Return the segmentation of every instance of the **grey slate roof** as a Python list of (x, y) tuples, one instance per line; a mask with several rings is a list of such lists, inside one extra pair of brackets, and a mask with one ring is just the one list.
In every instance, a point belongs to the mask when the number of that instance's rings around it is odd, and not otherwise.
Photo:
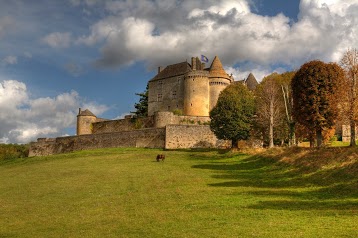
[(87, 109), (86, 110), (80, 111), (81, 112), (77, 115), (82, 116), (92, 116), (96, 117), (92, 112)]
[(254, 90), (258, 84), (258, 83), (256, 79), (252, 73), (250, 73), (245, 81), (246, 86), (251, 90)]
[(182, 63), (172, 64), (174, 65), (169, 65), (166, 67), (160, 72), (152, 79), (149, 81), (151, 81), (168, 78), (175, 76), (177, 76), (182, 75), (190, 71), (192, 71), (189, 63), (187, 62), (180, 62)]

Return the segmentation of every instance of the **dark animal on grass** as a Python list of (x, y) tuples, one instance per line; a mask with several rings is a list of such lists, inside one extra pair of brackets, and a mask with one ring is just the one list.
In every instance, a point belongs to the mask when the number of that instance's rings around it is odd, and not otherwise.
[(156, 158), (157, 162), (162, 161), (166, 160), (165, 159), (165, 155), (163, 154), (158, 154)]

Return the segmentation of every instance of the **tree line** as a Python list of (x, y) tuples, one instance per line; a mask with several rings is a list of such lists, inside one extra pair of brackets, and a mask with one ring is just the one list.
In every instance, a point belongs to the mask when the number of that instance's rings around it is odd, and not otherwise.
[(212, 130), (219, 139), (227, 139), (232, 140), (232, 145), (236, 147), (238, 140), (246, 140), (250, 137), (255, 137), (264, 141), (268, 147), (285, 144), (292, 146), (303, 140), (308, 140), (311, 147), (325, 145), (334, 134), (337, 121), (350, 125), (350, 146), (356, 146), (355, 133), (356, 123), (358, 118), (357, 97), (358, 49), (349, 49), (345, 53), (339, 63), (327, 63), (317, 60), (311, 61), (304, 64), (296, 71), (280, 74), (274, 73), (264, 78), (254, 91), (250, 91), (240, 83), (236, 83), (229, 86), (220, 94), (217, 104), (210, 113)]

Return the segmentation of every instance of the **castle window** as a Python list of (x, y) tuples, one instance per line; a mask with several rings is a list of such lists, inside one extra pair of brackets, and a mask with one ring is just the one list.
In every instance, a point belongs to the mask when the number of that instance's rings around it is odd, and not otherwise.
[(163, 85), (163, 81), (161, 80), (159, 80), (157, 85), (157, 89), (160, 90), (161, 90)]
[(174, 89), (172, 92), (172, 99), (176, 99), (177, 97), (177, 93)]
[(170, 106), (168, 106), (168, 111), (170, 111)]
[(162, 94), (160, 93), (158, 94), (157, 95), (157, 101), (160, 102), (162, 101)]

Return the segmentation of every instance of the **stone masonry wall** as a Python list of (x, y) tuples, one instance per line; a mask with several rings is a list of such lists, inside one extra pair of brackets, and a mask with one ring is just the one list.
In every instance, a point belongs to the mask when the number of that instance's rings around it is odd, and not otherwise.
[(228, 148), (232, 145), (230, 141), (218, 140), (214, 134), (210, 129), (210, 126), (200, 125), (166, 125), (166, 132), (165, 149), (169, 149), (192, 148)]
[[(345, 142), (350, 142), (351, 133), (351, 129), (350, 125), (342, 125), (342, 141)], [(356, 139), (358, 139), (358, 126), (355, 131), (356, 131)]]
[(138, 119), (130, 118), (115, 120), (111, 120), (93, 123), (92, 125), (93, 129), (92, 134), (108, 133), (126, 131), (134, 130), (136, 129), (151, 128), (154, 126), (153, 117), (148, 117), (146, 118), (140, 118)]
[(29, 156), (41, 156), (82, 150), (102, 148), (121, 147), (136, 147), (159, 148), (164, 148), (165, 144), (165, 128), (160, 128), (158, 129), (145, 129), (112, 133), (93, 134), (76, 136), (61, 137), (54, 139), (40, 139), (36, 142), (31, 143), (30, 146)]

